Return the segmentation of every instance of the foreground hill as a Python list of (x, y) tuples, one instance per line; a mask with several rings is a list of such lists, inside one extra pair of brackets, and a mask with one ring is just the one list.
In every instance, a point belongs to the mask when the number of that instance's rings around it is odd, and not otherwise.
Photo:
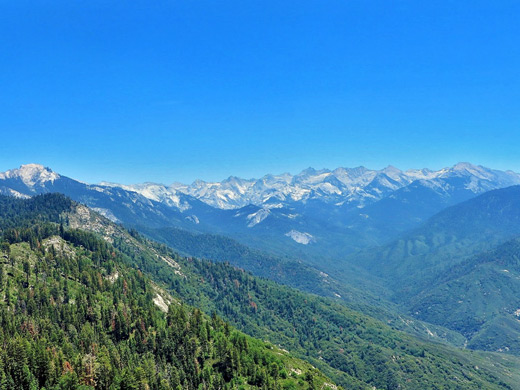
[[(125, 288), (120, 272), (134, 272), (129, 267), (139, 269), (145, 279), (147, 274), (162, 288), (168, 290), (174, 300), (183, 300), (208, 312), (214, 311), (251, 335), (273, 342), (310, 362), (335, 380), (350, 389), (413, 389), (424, 388), (473, 389), (477, 388), (498, 389), (516, 388), (519, 379), (516, 375), (518, 362), (493, 355), (482, 355), (419, 340), (396, 331), (378, 321), (326, 299), (302, 293), (250, 275), (239, 269), (223, 264), (216, 264), (179, 256), (167, 248), (144, 239), (136, 233), (131, 234), (86, 208), (55, 195), (50, 195), (24, 201), (2, 197), (2, 219), (11, 221), (7, 227), (16, 227), (23, 215), (19, 210), (25, 210), (37, 220), (63, 222), (68, 226), (61, 234), (57, 222), (50, 238), (57, 234), (71, 244), (67, 235), (83, 237), (83, 233), (75, 228), (89, 229), (105, 239), (107, 250), (91, 256), (92, 267), (103, 265), (103, 255), (115, 262), (113, 267), (107, 265), (106, 276), (115, 279), (115, 294), (124, 295), (125, 289), (135, 289), (134, 285), (144, 283), (139, 280)], [(157, 303), (170, 300), (167, 294), (154, 289)], [(23, 229), (15, 228), (6, 237), (11, 239), (24, 236)], [(42, 246), (42, 239), (29, 240), (35, 249)], [(95, 287), (99, 278), (91, 274), (90, 280)], [(32, 270), (21, 274), (25, 278), (35, 275)], [(81, 282), (83, 269), (78, 275), (70, 275)], [(83, 242), (83, 248), (89, 248), (88, 242)], [(72, 266), (69, 259), (65, 271)], [(120, 319), (126, 317), (123, 308)], [(85, 275), (84, 283), (90, 279)]]
[(246, 336), (215, 315), (210, 318), (197, 309), (187, 306), (161, 289), (141, 272), (126, 265), (125, 256), (105, 241), (86, 231), (66, 228), (56, 223), (75, 207), (69, 200), (60, 196), (51, 195), (22, 202), (0, 199), (0, 259), (0, 389), (13, 390), (57, 389), (229, 389), (233, 388), (312, 389), (335, 386), (312, 366), (267, 343)]

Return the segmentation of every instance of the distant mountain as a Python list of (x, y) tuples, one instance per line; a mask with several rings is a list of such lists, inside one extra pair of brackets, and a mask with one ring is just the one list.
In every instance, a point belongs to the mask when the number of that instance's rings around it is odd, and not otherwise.
[(490, 251), (485, 252), (470, 258), (440, 275), (433, 283), (407, 302), (409, 309), (416, 317), (429, 322), (445, 326), (462, 333), (468, 338), (468, 347), (496, 351), (520, 354), (520, 239), (516, 238), (505, 243)]
[(492, 248), (499, 244), (520, 234), (520, 185), (491, 191), (477, 197), (448, 208), (435, 215), (418, 228), (389, 244), (354, 255), (351, 260), (375, 274), (386, 279), (404, 292), (408, 289), (413, 291), (424, 286), (420, 281), (430, 280), (473, 255)]
[(54, 172), (49, 168), (36, 164), (27, 164), (0, 174), (0, 194), (9, 195), (21, 198), (26, 198), (34, 195), (53, 192), (62, 193), (77, 201), (87, 205), (113, 221), (132, 225), (139, 224), (153, 226), (189, 226), (195, 223), (191, 218), (191, 213), (183, 213), (189, 209), (196, 209), (201, 215), (206, 210), (214, 209), (187, 195), (180, 194), (177, 198), (171, 197), (169, 201), (160, 202), (133, 191), (129, 191), (119, 187), (114, 187), (85, 183), (66, 177)]
[(368, 272), (383, 279), (385, 284), (393, 293), (389, 298), (417, 319), (442, 326), (463, 334), (467, 339), (466, 347), (520, 355), (520, 185), (487, 192), (477, 197), (448, 208), (435, 215), (419, 227), (387, 245), (366, 250), (351, 256), (349, 261), (363, 268)]
[[(178, 198), (182, 195), (193, 197), (210, 206), (231, 212), (222, 215), (233, 216), (223, 223), (219, 221), (221, 232), (243, 232), (252, 229), (262, 232), (269, 229), (271, 242), (276, 231), (275, 241), (286, 245), (289, 239), (299, 244), (312, 247), (314, 242), (320, 249), (336, 244), (349, 251), (389, 240), (399, 233), (414, 227), (440, 210), (490, 190), (520, 184), (520, 175), (511, 171), (504, 172), (466, 163), (460, 163), (452, 167), (434, 171), (426, 169), (402, 171), (390, 166), (381, 170), (370, 170), (364, 167), (315, 170), (309, 168), (296, 175), (285, 174), (264, 176), (260, 179), (243, 179), (231, 177), (221, 182), (206, 182), (198, 180), (190, 185), (176, 183), (168, 186), (151, 183), (127, 186), (110, 183), (102, 184), (136, 192), (152, 200), (180, 208)], [(204, 219), (197, 215), (199, 222)]]
[(414, 228), (438, 212), (448, 207), (470, 199), (484, 192), (502, 187), (508, 181), (480, 181), (473, 176), (463, 176), (452, 175), (428, 180), (418, 180), (405, 187), (399, 189), (379, 201), (366, 206), (359, 213), (359, 210), (346, 209), (345, 214), (353, 227), (361, 231), (368, 232), (380, 242), (388, 240), (397, 234)]
[[(407, 230), (415, 228), (431, 216), (447, 207), (472, 198), (489, 190), (520, 184), (520, 175), (511, 171), (504, 172), (466, 163), (460, 163), (452, 167), (434, 171), (427, 169), (402, 171), (391, 166), (379, 171), (360, 167), (316, 170), (309, 168), (296, 175), (267, 175), (259, 179), (248, 180), (232, 177), (220, 182), (207, 183), (199, 180), (190, 185), (176, 184), (169, 186), (150, 184), (127, 186), (104, 183), (106, 185), (133, 190), (150, 199), (164, 203), (181, 194), (190, 196), (225, 212), (203, 216), (193, 213), (199, 223), (198, 231), (228, 235), (245, 244), (280, 255), (287, 255), (299, 258), (331, 271), (337, 261), (357, 251), (389, 242)], [(204, 223), (211, 225), (209, 229), (202, 228)]]
[(466, 163), (460, 163), (452, 167), (434, 171), (426, 169), (402, 171), (391, 166), (381, 170), (371, 170), (364, 167), (350, 168), (338, 168), (332, 171), (327, 169), (317, 170), (309, 168), (296, 175), (287, 174), (273, 175), (269, 174), (259, 179), (243, 179), (232, 176), (221, 182), (206, 182), (198, 180), (189, 185), (177, 183), (167, 186), (151, 183), (127, 186), (110, 183), (103, 184), (135, 191), (151, 199), (168, 203), (180, 193), (192, 196), (211, 206), (222, 209), (238, 209), (248, 205), (264, 206), (268, 209), (282, 205), (286, 206), (298, 202), (305, 203), (311, 200), (317, 200), (338, 206), (345, 204), (357, 207), (362, 207), (380, 200), (397, 190), (417, 181), (431, 182), (430, 187), (441, 193), (451, 192), (449, 179), (465, 178), (462, 188), (476, 194), (495, 189), (520, 184), (520, 175), (511, 171), (498, 171)]
[[(381, 303), (381, 297), (372, 295), (369, 291), (362, 291), (344, 283), (340, 283), (332, 276), (299, 260), (288, 257), (280, 257), (246, 246), (231, 238), (214, 234), (193, 233), (183, 229), (173, 228), (163, 228), (155, 229), (141, 228), (143, 234), (167, 245), (183, 254), (220, 262), (227, 262), (233, 265), (244, 269), (258, 276), (267, 278), (282, 284), (297, 288), (301, 290), (337, 300), (347, 302), (351, 305), (376, 306)], [(362, 277), (367, 289), (378, 291), (382, 288), (375, 279), (369, 284), (370, 275), (364, 275), (362, 269), (356, 270)]]
[[(175, 184), (168, 186), (152, 183), (124, 185), (110, 183), (86, 184), (60, 175), (40, 165), (30, 164), (0, 174), (0, 193), (22, 197), (49, 192), (60, 192), (93, 208), (114, 221), (139, 228), (181, 228), (192, 232), (224, 235), (237, 240), (242, 244), (276, 254), (306, 261), (325, 271), (334, 270), (338, 261), (357, 251), (390, 242), (405, 231), (416, 227), (431, 216), (445, 208), (490, 190), (520, 184), (520, 175), (510, 171), (503, 172), (465, 163), (436, 171), (426, 169), (402, 171), (391, 166), (379, 171), (360, 167), (316, 170), (309, 168), (296, 175), (267, 175), (260, 179), (247, 180), (233, 177), (218, 183), (195, 181), (192, 185)], [(351, 276), (357, 272), (350, 270)]]

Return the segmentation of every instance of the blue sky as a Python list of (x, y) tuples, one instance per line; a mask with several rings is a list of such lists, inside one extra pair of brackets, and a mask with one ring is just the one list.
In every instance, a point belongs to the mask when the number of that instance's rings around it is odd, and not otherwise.
[(367, 0), (317, 1), (81, 1), (30, 1), (0, 1), (0, 172), (29, 162), (39, 162), (63, 174), (89, 182), (104, 180), (121, 182), (217, 180), (234, 175), (248, 178), (287, 171), (295, 173), (307, 167), (365, 166), (376, 169), (391, 164), (401, 168), (422, 167), (438, 168), (463, 161), (520, 171), (520, 3), (513, 1), (371, 1)]

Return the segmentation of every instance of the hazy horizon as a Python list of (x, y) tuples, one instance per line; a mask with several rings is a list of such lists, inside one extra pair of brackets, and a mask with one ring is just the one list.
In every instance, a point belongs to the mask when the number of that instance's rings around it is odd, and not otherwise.
[[(190, 185), (196, 181), (201, 181), (209, 183), (218, 183), (234, 177), (245, 180), (258, 180), (267, 175), (271, 175), (278, 176), (287, 174), (294, 176), (299, 174), (308, 169), (313, 169), (319, 172), (323, 170), (332, 172), (336, 169), (341, 168), (350, 169), (361, 168), (365, 168), (372, 171), (380, 171), (389, 168), (395, 168), (403, 172), (415, 170), (427, 169), (433, 172), (452, 168), (459, 164), (468, 164), (482, 167), (494, 170), (508, 171), (520, 173), (511, 169), (502, 169), (492, 166), (488, 166), (467, 161), (460, 161), (454, 164), (434, 168), (425, 166), (423, 167), (413, 167), (404, 169), (400, 167), (391, 164), (378, 168), (363, 165), (351, 166), (322, 167), (318, 168), (309, 166), (296, 171), (272, 172), (265, 172), (255, 177), (247, 177), (236, 175), (232, 173), (225, 177), (214, 180), (206, 180), (203, 178), (196, 178), (190, 181), (185, 182), (177, 180), (172, 180), (165, 182), (148, 180), (129, 182), (120, 182), (104, 179), (103, 178), (95, 182), (91, 182), (84, 180), (80, 177), (71, 176), (55, 169), (51, 166), (45, 164), (41, 164), (37, 162), (28, 162), (15, 167), (0, 169), (0, 174), (9, 170), (15, 170), (27, 165), (38, 165), (47, 168), (60, 175), (89, 184), (100, 184), (105, 183), (114, 184), (129, 185), (151, 183), (169, 186), (173, 184), (177, 184)], [(109, 172), (106, 176), (110, 176)]]

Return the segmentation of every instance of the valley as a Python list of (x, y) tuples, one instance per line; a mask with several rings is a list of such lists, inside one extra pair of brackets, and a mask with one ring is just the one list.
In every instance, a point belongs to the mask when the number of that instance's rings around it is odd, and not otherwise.
[(183, 1), (22, 1), (0, 1), (0, 390), (520, 390), (520, 71), (520, 3), (512, 1)]
[[(198, 182), (191, 186), (162, 187), (157, 185), (123, 186), (109, 184), (91, 185), (70, 179), (34, 164), (0, 174), (0, 190), (3, 194), (3, 213), (34, 201), (39, 205), (21, 220), (12, 213), (2, 216), (15, 230), (38, 214), (38, 223), (63, 224), (73, 231), (88, 231), (110, 244), (120, 255), (121, 266), (142, 271), (162, 293), (152, 300), (164, 310), (177, 299), (210, 315), (215, 313), (243, 333), (269, 342), (311, 364), (346, 389), (424, 388), (442, 383), (447, 388), (515, 388), (519, 334), (517, 268), (520, 208), (519, 175), (463, 164), (440, 171), (402, 172), (391, 168), (380, 172), (364, 170), (307, 171), (295, 176), (269, 176), (259, 181), (230, 180), (217, 185)], [(4, 239), (17, 245), (18, 239), (10, 236), (4, 225)], [(442, 370), (459, 374), (446, 378)], [(354, 176), (350, 188), (346, 179), (349, 174)], [(322, 192), (334, 184), (337, 191)], [(58, 192), (74, 200), (54, 196)], [(453, 359), (463, 364), (458, 369)], [(354, 186), (364, 184), (363, 191)], [(18, 246), (9, 245), (15, 253)]]

